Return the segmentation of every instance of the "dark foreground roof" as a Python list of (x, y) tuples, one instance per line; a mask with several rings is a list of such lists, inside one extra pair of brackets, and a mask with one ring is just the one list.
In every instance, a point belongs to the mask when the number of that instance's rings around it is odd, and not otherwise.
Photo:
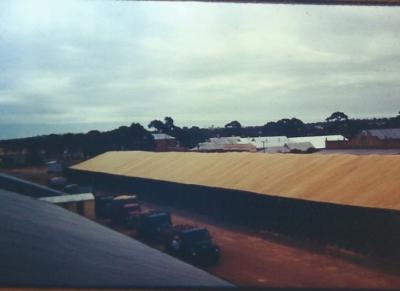
[(0, 173), (0, 189), (2, 189), (15, 192), (29, 196), (38, 198), (41, 197), (58, 196), (63, 195), (63, 193), (32, 182), (2, 173)]
[(232, 287), (230, 284), (201, 270), (151, 248), (139, 242), (62, 208), (18, 194), (0, 190), (0, 287), (14, 286), (21, 287), (105, 287), (193, 287), (201, 286)]

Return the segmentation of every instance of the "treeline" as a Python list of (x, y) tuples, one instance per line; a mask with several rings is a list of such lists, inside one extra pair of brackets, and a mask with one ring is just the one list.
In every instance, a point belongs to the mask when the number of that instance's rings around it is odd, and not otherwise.
[(342, 112), (334, 112), (323, 121), (314, 123), (306, 123), (296, 118), (286, 118), (273, 122), (269, 122), (261, 126), (242, 126), (240, 122), (236, 120), (227, 123), (224, 127), (218, 128), (180, 127), (174, 124), (174, 120), (170, 117), (166, 117), (162, 120), (152, 120), (148, 126), (152, 131), (146, 130), (140, 123), (133, 123), (129, 126), (122, 126), (114, 130), (101, 132), (97, 130), (93, 130), (86, 133), (74, 134), (69, 133), (58, 135), (54, 134), (27, 138), (0, 141), (0, 147), (3, 152), (3, 165), (10, 153), (23, 153), (25, 157), (25, 163), (31, 165), (43, 163), (44, 159), (64, 159), (83, 158), (88, 158), (110, 150), (154, 150), (155, 146), (152, 132), (165, 133), (175, 137), (181, 147), (190, 149), (196, 146), (199, 142), (203, 142), (209, 138), (219, 136), (240, 136), (244, 137), (265, 136), (286, 136), (290, 137), (301, 136), (341, 134), (348, 138), (353, 136), (363, 129), (384, 128), (400, 128), (400, 113), (396, 117), (367, 119), (352, 119)]
[[(153, 136), (141, 125), (137, 123), (133, 123), (129, 126), (122, 126), (115, 130), (101, 132), (97, 130), (90, 131), (85, 134), (82, 133), (76, 134), (69, 133), (65, 134), (53, 134), (19, 139), (5, 140), (0, 142), (0, 148), (2, 148), (3, 154), (2, 162), (3, 166), (12, 166), (16, 164), (38, 165), (43, 163), (45, 159), (53, 159), (70, 160), (87, 158), (112, 150), (154, 150), (154, 144)], [(16, 158), (23, 155), (23, 162)]]
[(246, 137), (265, 136), (285, 136), (289, 137), (323, 135), (342, 135), (350, 139), (362, 130), (367, 129), (394, 128), (400, 128), (400, 112), (396, 117), (384, 118), (362, 119), (352, 119), (342, 112), (334, 112), (323, 121), (312, 123), (305, 123), (301, 120), (296, 118), (286, 118), (273, 122), (269, 122), (262, 126), (254, 126), (242, 127), (239, 121), (233, 121), (226, 124), (224, 128), (220, 128), (212, 129), (212, 133), (211, 136), (229, 136), (234, 135)]

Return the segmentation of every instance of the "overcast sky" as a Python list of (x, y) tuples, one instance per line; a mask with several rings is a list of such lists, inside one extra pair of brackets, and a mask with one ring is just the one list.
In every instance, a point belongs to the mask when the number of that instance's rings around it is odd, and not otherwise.
[(145, 126), (152, 120), (172, 116), (178, 126), (222, 126), (235, 118), (245, 125), (260, 125), (286, 117), (296, 117), (306, 121), (316, 121), (324, 119), (335, 111), (343, 111), (351, 117), (395, 116), (400, 109), (400, 8), (380, 7), (262, 5), (258, 4), (162, 3), (153, 2), (108, 1), (12, 1), (2, 0), (0, 4), (0, 138), (34, 135), (44, 133), (109, 128), (138, 121)]

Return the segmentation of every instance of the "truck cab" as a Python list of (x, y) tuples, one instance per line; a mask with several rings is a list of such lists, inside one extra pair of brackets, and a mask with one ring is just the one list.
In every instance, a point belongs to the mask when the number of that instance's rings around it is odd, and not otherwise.
[(95, 199), (95, 203), (96, 217), (99, 218), (111, 218), (112, 214), (110, 213), (112, 212), (111, 210), (112, 204), (114, 197), (110, 195), (105, 196), (105, 195), (101, 196), (96, 196)]
[(141, 213), (141, 208), (136, 196), (134, 195), (120, 195), (113, 198), (111, 202), (111, 217), (114, 222), (123, 225), (129, 226), (134, 225), (137, 221), (137, 219)]
[(171, 217), (169, 212), (155, 211), (145, 213), (140, 216), (138, 222), (137, 230), (137, 234), (141, 236), (153, 239), (153, 240), (162, 241), (165, 239), (166, 235), (171, 228), (172, 230), (172, 222)]
[(172, 237), (167, 246), (167, 250), (172, 254), (183, 259), (196, 263), (203, 264), (214, 264), (218, 262), (220, 255), (220, 249), (217, 245), (213, 243), (212, 238), (207, 229), (205, 228), (187, 225), (179, 225), (174, 227)]

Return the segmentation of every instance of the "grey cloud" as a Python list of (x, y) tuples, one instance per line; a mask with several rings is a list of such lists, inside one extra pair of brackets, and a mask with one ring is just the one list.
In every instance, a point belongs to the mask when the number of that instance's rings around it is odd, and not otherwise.
[(343, 110), (351, 116), (391, 115), (397, 112), (393, 107), (398, 106), (400, 55), (400, 29), (399, 8), (316, 6), (137, 2), (49, 2), (27, 10), (30, 1), (2, 1), (0, 7), (0, 105), (8, 108), (8, 116), (0, 119), (0, 123), (10, 120), (34, 120), (38, 123), (128, 123), (137, 121), (146, 125), (150, 120), (170, 115), (182, 125), (222, 125), (232, 119), (238, 119), (244, 124), (261, 124), (278, 118), (295, 116), (307, 121), (318, 120), (337, 110)]

